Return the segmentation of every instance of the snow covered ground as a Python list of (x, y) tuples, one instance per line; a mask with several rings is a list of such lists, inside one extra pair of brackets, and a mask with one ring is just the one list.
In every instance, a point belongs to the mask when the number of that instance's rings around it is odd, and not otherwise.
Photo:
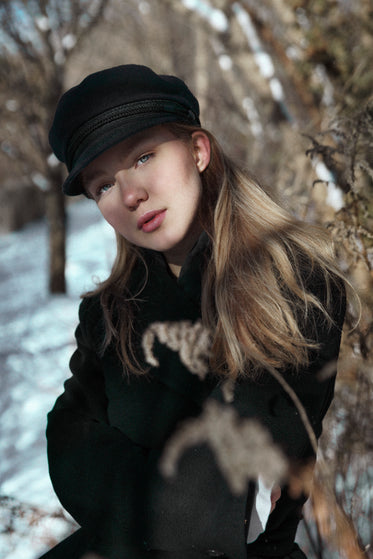
[(41, 221), (26, 226), (23, 230), (0, 237), (0, 287), (2, 295), (0, 300), (0, 496), (5, 497), (0, 500), (0, 559), (34, 559), (52, 543), (58, 541), (73, 527), (70, 519), (64, 515), (50, 483), (47, 467), (45, 435), (46, 415), (61, 392), (64, 380), (69, 376), (68, 362), (74, 347), (74, 330), (78, 320), (77, 315), (80, 294), (94, 286), (94, 278), (105, 279), (116, 249), (113, 232), (101, 217), (92, 201), (82, 200), (68, 207), (67, 273), (68, 292), (66, 296), (51, 296), (48, 292), (48, 233), (46, 223)]

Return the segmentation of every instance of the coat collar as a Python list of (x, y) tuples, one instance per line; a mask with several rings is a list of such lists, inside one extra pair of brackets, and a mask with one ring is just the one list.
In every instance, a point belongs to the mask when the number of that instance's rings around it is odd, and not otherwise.
[(156, 274), (166, 274), (172, 277), (179, 288), (182, 289), (186, 296), (196, 302), (200, 303), (201, 295), (201, 284), (202, 276), (207, 264), (211, 251), (211, 242), (207, 234), (203, 232), (187, 256), (181, 270), (178, 279), (172, 274), (162, 253), (148, 249), (142, 249), (141, 253), (147, 265), (149, 274), (153, 276)]

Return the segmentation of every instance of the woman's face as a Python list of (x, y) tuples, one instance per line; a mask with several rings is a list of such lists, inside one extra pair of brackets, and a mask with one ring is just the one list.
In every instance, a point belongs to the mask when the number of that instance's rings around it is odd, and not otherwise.
[(102, 214), (118, 233), (130, 242), (138, 246), (162, 252), (170, 264), (181, 266), (186, 256), (201, 232), (198, 215), (202, 187), (200, 174), (208, 165), (210, 158), (210, 144), (207, 135), (202, 131), (193, 132), (189, 146), (165, 127), (158, 126), (149, 129), (121, 142), (103, 153), (87, 166), (82, 173), (83, 183), (87, 192), (96, 202)]

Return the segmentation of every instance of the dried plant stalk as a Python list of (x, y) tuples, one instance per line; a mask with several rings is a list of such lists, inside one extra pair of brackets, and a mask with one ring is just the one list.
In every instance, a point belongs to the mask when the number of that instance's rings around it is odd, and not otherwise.
[(248, 481), (256, 478), (260, 475), (267, 484), (280, 483), (284, 480), (287, 472), (287, 461), (282, 452), (274, 443), (268, 431), (257, 421), (249, 419), (241, 419), (233, 409), (214, 401), (208, 401), (200, 417), (185, 422), (168, 443), (161, 460), (160, 467), (163, 474), (168, 477), (176, 475), (177, 463), (184, 451), (191, 447), (207, 443), (213, 451), (217, 462), (233, 493), (238, 495), (243, 493), (247, 488)]
[(153, 366), (158, 367), (159, 363), (153, 353), (153, 347), (156, 336), (161, 343), (173, 350), (179, 352), (181, 362), (193, 373), (204, 379), (208, 371), (208, 362), (210, 343), (210, 332), (199, 320), (193, 324), (189, 321), (180, 321), (176, 322), (154, 322), (148, 327), (143, 336), (142, 345), (146, 362)]

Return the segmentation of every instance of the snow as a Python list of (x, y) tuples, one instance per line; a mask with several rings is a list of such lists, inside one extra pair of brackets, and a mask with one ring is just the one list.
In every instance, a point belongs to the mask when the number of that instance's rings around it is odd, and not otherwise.
[(151, 9), (149, 2), (145, 1), (141, 1), (138, 6), (139, 11), (144, 15), (148, 15), (150, 13)]
[(0, 285), (3, 296), (0, 300), (0, 311), (2, 318), (0, 326), (0, 417), (0, 495), (7, 498), (0, 501), (0, 559), (35, 559), (49, 544), (54, 544), (73, 529), (73, 523), (63, 511), (54, 493), (48, 476), (45, 435), (46, 415), (63, 389), (63, 382), (69, 375), (68, 362), (74, 347), (74, 337), (80, 294), (94, 287), (94, 278), (104, 279), (107, 275), (115, 252), (115, 240), (113, 232), (102, 218), (93, 202), (84, 199), (69, 206), (68, 213), (67, 263), (66, 272), (68, 295), (48, 295), (48, 236), (46, 222), (40, 221), (29, 225), (21, 231), (0, 236)]
[(41, 173), (37, 172), (33, 173), (32, 172), (31, 178), (32, 182), (41, 190), (43, 191), (47, 191), (49, 189), (49, 185), (48, 181)]
[(331, 171), (327, 167), (322, 160), (316, 160), (314, 163), (314, 167), (319, 180), (324, 181), (327, 185), (327, 193), (326, 204), (332, 207), (335, 211), (339, 211), (344, 205), (343, 193), (334, 181), (334, 177)]
[(202, 0), (182, 0), (183, 5), (188, 9), (198, 12), (201, 17), (208, 21), (211, 26), (219, 32), (223, 32), (227, 31), (228, 26), (228, 22), (226, 17), (223, 11), (219, 9), (212, 7), (209, 3)]
[(280, 82), (277, 78), (273, 77), (269, 80), (269, 84), (272, 95), (275, 100), (279, 102), (284, 100), (284, 94), (282, 86)]
[(254, 136), (258, 136), (263, 133), (263, 129), (258, 111), (257, 110), (253, 99), (249, 97), (245, 97), (242, 104), (246, 112), (248, 120), (249, 121), (252, 133)]
[(247, 11), (242, 8), (238, 3), (234, 3), (233, 8), (237, 19), (242, 29), (246, 36), (249, 45), (253, 53), (253, 56), (260, 73), (264, 78), (268, 80), (270, 89), (273, 97), (276, 101), (283, 101), (284, 97), (284, 94), (282, 86), (280, 82), (275, 76), (275, 68), (271, 56), (265, 51), (258, 35), (255, 27)]
[(50, 30), (50, 22), (47, 16), (40, 16), (35, 18), (35, 23), (38, 28), (42, 31), (45, 32), (49, 30)]
[(77, 41), (77, 37), (74, 35), (70, 33), (68, 33), (63, 37), (61, 42), (64, 49), (69, 50), (73, 49), (75, 46)]
[(233, 64), (232, 60), (230, 56), (226, 54), (221, 54), (218, 59), (220, 67), (225, 71), (231, 70)]
[(50, 154), (47, 159), (48, 166), (52, 168), (53, 168), (57, 167), (60, 163), (56, 156), (55, 157), (54, 153), (50, 153)]

